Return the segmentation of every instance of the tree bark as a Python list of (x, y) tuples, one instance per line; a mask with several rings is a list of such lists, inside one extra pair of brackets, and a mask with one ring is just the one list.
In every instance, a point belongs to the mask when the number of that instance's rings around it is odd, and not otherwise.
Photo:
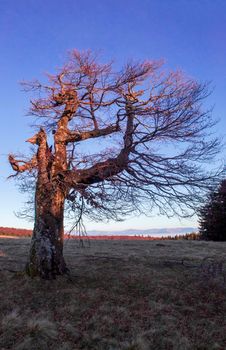
[(27, 274), (32, 277), (38, 276), (45, 279), (53, 279), (58, 275), (62, 275), (68, 272), (63, 255), (63, 244), (64, 228), (63, 224), (64, 206), (65, 197), (60, 188), (56, 189), (53, 188), (52, 184), (48, 183), (47, 185), (41, 186), (37, 183), (35, 203), (35, 223), (33, 233), (28, 261), (26, 267)]

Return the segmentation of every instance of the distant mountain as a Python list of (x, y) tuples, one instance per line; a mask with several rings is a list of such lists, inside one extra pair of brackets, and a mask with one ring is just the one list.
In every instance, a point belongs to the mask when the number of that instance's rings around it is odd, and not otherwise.
[(143, 229), (136, 229), (118, 230), (110, 231), (112, 230), (107, 231), (103, 231), (93, 230), (87, 231), (88, 235), (94, 236), (99, 235), (107, 235), (118, 236), (116, 235), (125, 236), (123, 235), (133, 236), (137, 235), (138, 236), (142, 235), (145, 236), (166, 236), (171, 235), (169, 236), (182, 235), (187, 233), (196, 232), (197, 232), (197, 227), (176, 227), (174, 228), (156, 228), (141, 230)]
[[(196, 227), (176, 227), (174, 228), (155, 228), (143, 230), (141, 229), (114, 230), (103, 231), (95, 230), (88, 230), (88, 236), (139, 236), (148, 237), (146, 236), (155, 237), (168, 236), (183, 235), (187, 233), (196, 232), (198, 231)], [(32, 235), (32, 230), (14, 228), (4, 227), (0, 227), (0, 235), (12, 235), (19, 236), (28, 237)]]

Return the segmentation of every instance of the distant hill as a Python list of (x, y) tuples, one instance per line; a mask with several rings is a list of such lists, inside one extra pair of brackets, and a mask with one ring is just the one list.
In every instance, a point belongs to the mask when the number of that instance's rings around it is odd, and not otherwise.
[(93, 236), (98, 235), (104, 235), (119, 236), (117, 235), (124, 236), (126, 235), (131, 236), (141, 236), (139, 235), (148, 236), (154, 236), (152, 237), (161, 236), (166, 236), (171, 235), (169, 236), (182, 235), (188, 233), (194, 232), (198, 232), (197, 227), (176, 227), (172, 228), (155, 228), (143, 230), (141, 229), (136, 229), (118, 230), (110, 231), (112, 230), (106, 231), (92, 230), (88, 231), (88, 234)]
[(9, 235), (16, 236), (20, 236), (27, 237), (31, 236), (32, 232), (32, 230), (26, 229), (21, 229), (9, 227), (0, 227), (0, 235), (4, 235), (11, 236)]
[[(195, 227), (176, 227), (174, 228), (155, 228), (143, 230), (141, 229), (134, 229), (107, 231), (91, 230), (87, 232), (89, 237), (90, 236), (135, 236), (152, 237), (171, 236), (173, 237), (177, 235), (185, 235), (186, 233), (197, 232), (197, 228)], [(8, 235), (19, 236), (28, 237), (32, 235), (32, 230), (4, 227), (0, 227), (0, 235), (5, 235), (10, 236)]]

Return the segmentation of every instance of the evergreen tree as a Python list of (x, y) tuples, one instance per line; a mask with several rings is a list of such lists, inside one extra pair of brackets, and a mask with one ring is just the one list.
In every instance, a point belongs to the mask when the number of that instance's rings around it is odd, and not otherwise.
[(226, 241), (226, 179), (221, 181), (221, 182), (218, 188), (214, 191), (210, 193), (207, 203), (202, 207), (199, 213), (200, 218), (199, 222), (200, 226), (199, 230), (201, 235), (201, 239), (217, 241)]

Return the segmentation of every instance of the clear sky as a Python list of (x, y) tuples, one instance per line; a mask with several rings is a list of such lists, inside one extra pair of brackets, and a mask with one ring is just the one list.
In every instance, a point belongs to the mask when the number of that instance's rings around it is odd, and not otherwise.
[[(0, 59), (0, 97), (1, 103), (0, 116), (1, 120), (0, 155), (0, 226), (32, 227), (32, 224), (15, 217), (14, 212), (18, 211), (25, 199), (23, 195), (19, 194), (14, 182), (5, 179), (12, 173), (7, 162), (7, 153), (28, 152), (28, 145), (23, 141), (33, 134), (29, 124), (33, 121), (25, 115), (29, 105), (29, 98), (18, 83), (23, 80), (42, 79), (45, 72), (52, 72), (64, 62), (66, 51), (73, 48), (82, 49), (93, 49), (101, 52), (104, 60), (113, 59), (120, 65), (130, 58), (141, 59), (154, 59), (165, 58), (167, 67), (174, 69), (179, 68), (190, 76), (202, 81), (212, 81), (214, 92), (205, 104), (214, 106), (213, 116), (221, 119), (215, 131), (223, 137), (226, 129), (226, 0), (65, 0), (0, 0), (0, 46), (1, 50)], [(95, 224), (87, 224), (87, 229), (117, 229), (186, 226), (196, 225), (196, 218), (189, 220), (170, 219), (155, 216), (151, 218), (142, 217), (129, 219), (123, 223)], [(222, 159), (226, 159), (225, 148), (222, 152)]]

